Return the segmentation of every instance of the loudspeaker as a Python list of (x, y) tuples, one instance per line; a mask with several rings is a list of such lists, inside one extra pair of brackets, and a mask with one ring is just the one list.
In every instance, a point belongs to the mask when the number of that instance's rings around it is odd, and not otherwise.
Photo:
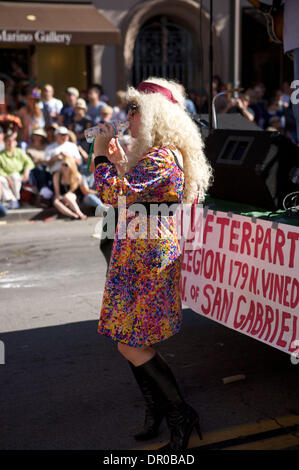
[[(218, 114), (217, 119), (218, 129), (242, 130), (255, 131), (263, 131), (255, 122), (250, 121), (239, 113), (227, 113), (225, 114)], [(210, 133), (209, 126), (209, 115), (205, 114), (197, 114), (192, 116), (192, 118), (198, 126), (204, 139), (207, 138)]]
[(209, 191), (211, 197), (249, 204), (264, 209), (274, 210), (283, 208), (282, 202), (285, 196), (291, 192), (299, 190), (299, 148), (288, 139), (278, 132), (224, 129), (212, 130), (205, 140), (206, 148), (206, 155), (214, 170), (214, 182)]

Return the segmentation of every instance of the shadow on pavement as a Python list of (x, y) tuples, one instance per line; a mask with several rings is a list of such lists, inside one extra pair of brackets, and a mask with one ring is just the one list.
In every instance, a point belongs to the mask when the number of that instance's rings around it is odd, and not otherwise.
[[(144, 413), (143, 399), (125, 359), (118, 353), (116, 345), (112, 340), (97, 333), (97, 320), (0, 334), (0, 339), (5, 344), (5, 365), (0, 365), (1, 391), (0, 395), (1, 417), (0, 449), (135, 449), (139, 445), (132, 436), (138, 431), (143, 421)], [(287, 355), (206, 319), (189, 310), (184, 310), (184, 320), (182, 328), (178, 334), (155, 346), (168, 361), (186, 398), (198, 411), (201, 417), (203, 431), (261, 418), (268, 413), (285, 413), (285, 407), (297, 406), (298, 374), (296, 367), (291, 365)], [(244, 372), (246, 379), (235, 384), (223, 385), (222, 378)], [(163, 421), (160, 437), (155, 441), (164, 441), (168, 439), (168, 431)]]

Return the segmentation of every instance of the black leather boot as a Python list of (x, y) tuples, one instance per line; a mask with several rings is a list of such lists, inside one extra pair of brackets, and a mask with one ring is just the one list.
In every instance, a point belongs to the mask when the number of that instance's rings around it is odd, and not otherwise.
[(145, 400), (146, 406), (145, 416), (144, 423), (143, 427), (140, 432), (134, 435), (135, 440), (147, 440), (156, 437), (158, 433), (160, 425), (165, 415), (165, 410), (163, 404), (162, 397), (154, 393), (152, 385), (144, 371), (141, 366), (134, 366), (129, 360), (128, 362), (138, 385), (142, 393)]
[(199, 423), (199, 417), (196, 411), (190, 405), (186, 403), (181, 393), (175, 378), (170, 368), (164, 358), (156, 351), (156, 354), (148, 361), (140, 366), (151, 381), (153, 389), (160, 393), (164, 397), (165, 403), (166, 420), (170, 433), (170, 441), (167, 445), (160, 448), (166, 450), (179, 451), (187, 449), (189, 439), (194, 426), (201, 440), (202, 438)]

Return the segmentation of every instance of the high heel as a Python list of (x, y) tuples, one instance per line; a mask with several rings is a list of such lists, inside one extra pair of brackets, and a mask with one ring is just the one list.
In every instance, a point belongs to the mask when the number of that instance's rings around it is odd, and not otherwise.
[(178, 451), (187, 449), (190, 437), (193, 430), (195, 428), (200, 438), (203, 439), (199, 424), (199, 418), (197, 413), (191, 406), (184, 402), (184, 403), (179, 406), (175, 406), (171, 409), (166, 417), (169, 429), (171, 433), (170, 437), (170, 441), (167, 445), (160, 448), (161, 449), (165, 449)]
[(155, 355), (150, 360), (138, 367), (142, 369), (152, 384), (152, 390), (157, 390), (156, 395), (163, 397), (164, 401), (166, 420), (170, 433), (170, 442), (160, 449), (179, 451), (187, 448), (189, 439), (194, 426), (202, 440), (202, 435), (199, 426), (199, 417), (196, 411), (190, 405), (186, 403), (181, 393), (175, 378), (165, 359), (156, 351)]

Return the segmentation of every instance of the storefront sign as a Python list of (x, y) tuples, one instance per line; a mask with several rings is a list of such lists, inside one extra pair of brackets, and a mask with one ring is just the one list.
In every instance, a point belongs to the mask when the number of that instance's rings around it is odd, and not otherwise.
[(194, 219), (193, 231), (181, 238), (182, 264), (181, 292), (183, 302), (196, 312), (224, 325), (292, 355), (298, 350), (299, 341), (299, 228), (288, 225), (231, 214), (220, 212), (198, 210)]
[(0, 30), (0, 42), (8, 43), (12, 43), (49, 44), (60, 44), (69, 45), (72, 40), (72, 34), (68, 33), (64, 33), (53, 31), (44, 31), (26, 32), (14, 31)]

